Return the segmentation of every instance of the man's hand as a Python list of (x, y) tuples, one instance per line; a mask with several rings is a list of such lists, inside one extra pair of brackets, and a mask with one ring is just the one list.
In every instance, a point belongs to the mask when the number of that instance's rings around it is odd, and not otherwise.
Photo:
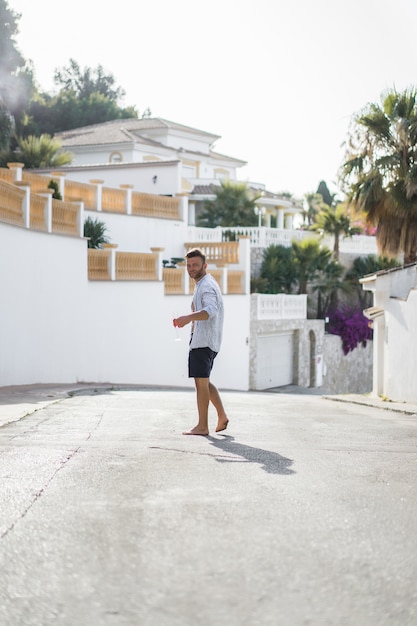
[(192, 315), (184, 315), (186, 316), (181, 316), (177, 318), (173, 319), (173, 323), (174, 327), (182, 328), (192, 321), (191, 316)]

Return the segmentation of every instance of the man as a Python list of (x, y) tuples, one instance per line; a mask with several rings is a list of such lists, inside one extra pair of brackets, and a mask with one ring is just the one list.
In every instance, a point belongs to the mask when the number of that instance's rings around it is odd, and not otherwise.
[(188, 315), (181, 316), (173, 320), (174, 326), (181, 328), (190, 323), (192, 323), (188, 366), (190, 378), (194, 378), (196, 391), (198, 414), (198, 424), (190, 430), (183, 433), (185, 435), (200, 435), (205, 436), (209, 435), (208, 420), (209, 401), (211, 401), (217, 412), (218, 420), (216, 432), (220, 432), (226, 429), (229, 421), (224, 409), (218, 390), (210, 381), (210, 376), (215, 358), (220, 348), (222, 336), (224, 312), (222, 295), (216, 281), (211, 275), (206, 273), (207, 267), (206, 258), (200, 249), (195, 248), (186, 253), (186, 265), (189, 276), (195, 280), (195, 288), (192, 303), (192, 312)]

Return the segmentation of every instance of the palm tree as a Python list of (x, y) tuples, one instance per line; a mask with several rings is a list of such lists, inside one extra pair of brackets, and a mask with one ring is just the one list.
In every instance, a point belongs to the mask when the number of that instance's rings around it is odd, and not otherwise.
[(228, 227), (239, 226), (254, 226), (258, 223), (255, 213), (256, 200), (261, 196), (251, 192), (246, 183), (242, 183), (226, 180), (221, 182), (220, 186), (214, 187), (213, 192), (216, 197), (212, 200), (205, 200), (203, 206), (203, 210), (198, 219), (198, 225), (212, 228), (218, 226)]
[(340, 170), (340, 182), (351, 203), (360, 210), (364, 211), (370, 224), (377, 227), (376, 237), (380, 255), (395, 257), (402, 253), (405, 263), (415, 262), (417, 258), (417, 90), (412, 87), (399, 94), (394, 88), (382, 95), (380, 104), (370, 103), (353, 120), (353, 127), (350, 133), (346, 154), (346, 159)]
[(345, 269), (341, 264), (336, 261), (330, 261), (323, 269), (312, 287), (312, 291), (317, 294), (317, 318), (322, 319), (326, 316), (329, 310), (337, 306), (338, 292), (348, 293), (352, 290), (352, 286), (343, 279)]
[(334, 236), (334, 242), (333, 255), (335, 260), (339, 261), (339, 251), (340, 237), (350, 237), (361, 232), (361, 228), (351, 225), (350, 218), (346, 211), (344, 205), (340, 203), (335, 207), (324, 205), (316, 217), (316, 221), (310, 228), (310, 230), (318, 231), (323, 236), (327, 234)]
[(321, 248), (319, 242), (315, 239), (304, 239), (306, 240), (292, 242), (292, 256), (295, 267), (298, 283), (298, 294), (306, 294), (308, 283), (314, 281), (317, 277), (320, 271), (324, 270), (331, 258), (331, 251), (327, 248)]
[(281, 245), (271, 245), (263, 251), (263, 260), (261, 268), (259, 285), (261, 290), (271, 294), (280, 293), (291, 293), (293, 287), (297, 282), (296, 269), (292, 260), (292, 248)]
[(20, 138), (18, 141), (18, 146), (14, 154), (14, 159), (24, 164), (26, 168), (30, 169), (50, 167), (57, 167), (71, 163), (72, 159), (72, 155), (68, 152), (61, 152), (61, 142), (47, 134), (43, 134), (38, 137), (31, 135), (26, 138)]
[(360, 307), (364, 309), (372, 305), (373, 297), (372, 292), (363, 290), (362, 286), (359, 282), (359, 279), (367, 275), (372, 274), (380, 270), (393, 268), (398, 266), (399, 264), (397, 260), (374, 255), (369, 255), (355, 258), (351, 267), (346, 274), (345, 280), (356, 292)]

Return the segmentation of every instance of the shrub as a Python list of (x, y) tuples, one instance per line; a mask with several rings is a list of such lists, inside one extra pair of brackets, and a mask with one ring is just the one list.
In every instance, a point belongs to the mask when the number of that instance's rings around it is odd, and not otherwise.
[(362, 310), (345, 307), (340, 307), (329, 312), (329, 322), (327, 330), (331, 334), (340, 335), (342, 342), (342, 348), (345, 355), (352, 351), (361, 343), (364, 348), (367, 342), (373, 335), (369, 320), (363, 314)]
[(84, 237), (88, 238), (88, 248), (93, 248), (97, 249), (101, 248), (103, 243), (107, 243), (110, 241), (106, 235), (107, 229), (106, 224), (98, 219), (99, 218), (93, 219), (89, 216), (84, 223)]

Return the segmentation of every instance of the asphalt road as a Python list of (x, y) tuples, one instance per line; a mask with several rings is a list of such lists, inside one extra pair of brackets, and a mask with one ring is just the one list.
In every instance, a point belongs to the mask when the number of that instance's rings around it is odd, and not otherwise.
[[(127, 390), (90, 393), (64, 398), (0, 428), (0, 625), (5, 626), (417, 626), (417, 417), (365, 406), (338, 402), (315, 396), (266, 393), (222, 393), (230, 418), (230, 428), (222, 434), (199, 437), (182, 436), (181, 432), (195, 424), (195, 403), (193, 391)], [(215, 415), (210, 413), (214, 432)]]

